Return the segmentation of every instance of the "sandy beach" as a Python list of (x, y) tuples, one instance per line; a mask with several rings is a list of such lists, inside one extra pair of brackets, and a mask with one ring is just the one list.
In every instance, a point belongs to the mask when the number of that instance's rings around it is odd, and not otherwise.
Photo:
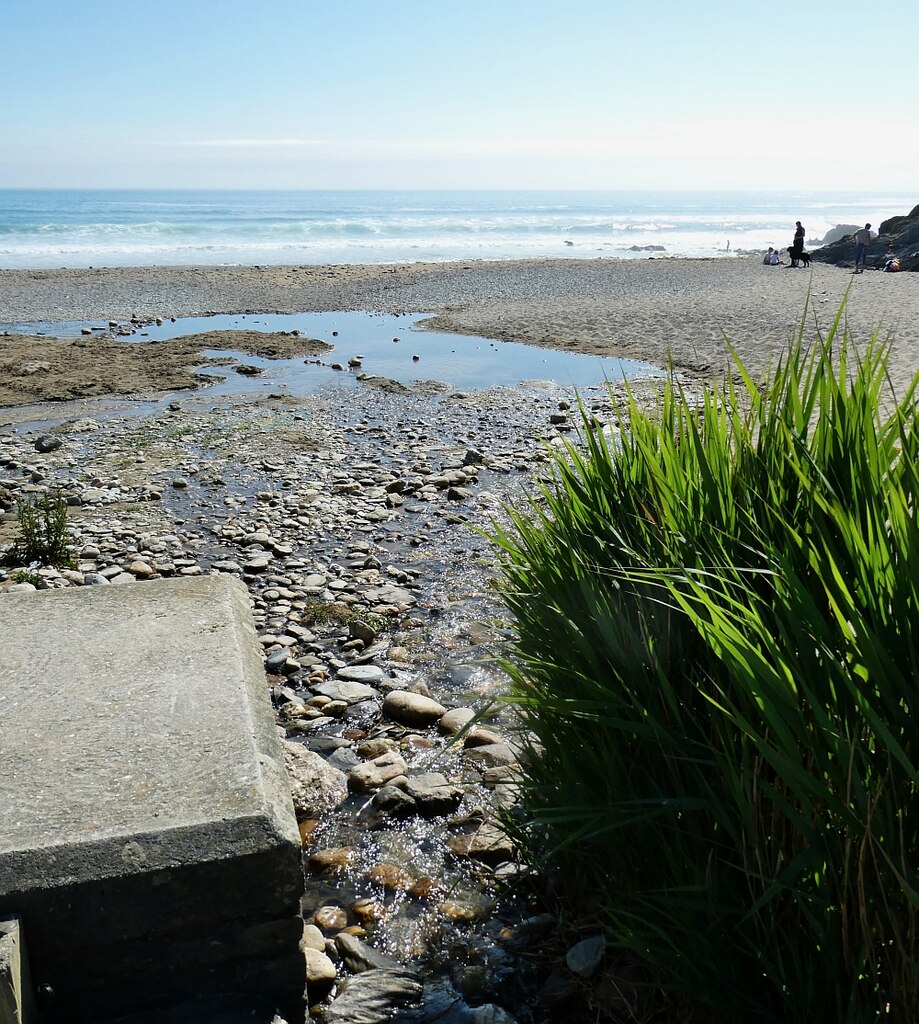
[[(727, 337), (753, 373), (763, 373), (780, 355), (804, 318), (806, 338), (829, 327), (848, 289), (846, 317), (854, 338), (863, 343), (877, 327), (892, 338), (890, 370), (896, 388), (904, 388), (919, 367), (919, 278), (911, 274), (868, 273), (855, 277), (847, 270), (814, 263), (809, 270), (763, 266), (757, 257), (728, 260), (536, 260), (353, 266), (162, 267), (0, 271), (0, 322), (73, 321), (236, 313), (352, 310), (432, 313), (428, 327), (585, 353), (627, 356), (677, 368), (703, 381), (717, 377), (728, 363)], [(111, 369), (112, 350), (97, 339), (81, 348), (79, 360), (62, 361), (48, 340), (6, 336), (0, 339), (0, 372), (6, 384), (0, 403), (7, 406), (79, 395), (124, 394), (154, 388), (160, 372), (163, 387), (174, 386), (175, 374), (187, 372), (196, 361), (194, 345), (162, 347), (139, 360), (136, 380), (128, 366), (106, 376), (101, 369)]]

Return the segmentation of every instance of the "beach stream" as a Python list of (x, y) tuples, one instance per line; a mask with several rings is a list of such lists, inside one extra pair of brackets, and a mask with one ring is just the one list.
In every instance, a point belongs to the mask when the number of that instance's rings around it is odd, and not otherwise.
[[(433, 728), (407, 726), (382, 716), (379, 700), (356, 700), (329, 717), (297, 718), (317, 683), (348, 665), (382, 665), (388, 687), (428, 694), (447, 708), (471, 708), (505, 751), (517, 742), (513, 718), (500, 699), (507, 682), (499, 663), (508, 629), (491, 587), (493, 550), (481, 532), (543, 471), (547, 444), (573, 438), (578, 397), (602, 420), (613, 415), (604, 379), (648, 367), (409, 329), (418, 318), (314, 313), (308, 317), (206, 318), (206, 331), (244, 320), (268, 331), (297, 330), (338, 345), (323, 361), (263, 360), (267, 381), (220, 370), (226, 380), (199, 391), (167, 394), (149, 402), (82, 402), (76, 417), (59, 419), (48, 404), (30, 411), (0, 435), (0, 482), (20, 501), (52, 488), (70, 496), (79, 576), (106, 574), (117, 582), (169, 574), (227, 571), (237, 573), (249, 590), (281, 733), (343, 769), (356, 765), (361, 744), (378, 743), (399, 751), (412, 775), (440, 772), (463, 794), (451, 814), (401, 816), (380, 809), (372, 792), (356, 792), (314, 817), (301, 816), (306, 868), (305, 920), (319, 925), (332, 951), (336, 930), (348, 929), (377, 952), (420, 971), (426, 988), (424, 1005), (399, 1021), (467, 1020), (472, 1006), (500, 1005), (522, 1024), (546, 1019), (536, 997), (539, 950), (516, 942), (523, 925), (541, 911), (530, 871), (510, 855), (491, 859), (458, 854), (454, 838), (472, 834), (497, 814), (495, 786), (487, 784), (489, 761), (470, 760), (464, 744)], [(360, 612), (374, 627), (366, 643), (355, 643), (347, 618), (311, 618), (320, 606), (363, 608), (361, 595), (380, 578), (405, 592), (407, 604), (395, 612)], [(354, 355), (376, 379), (375, 385), (327, 364)], [(202, 324), (178, 321), (142, 340), (202, 332)], [(36, 456), (34, 441), (49, 431), (64, 443), (50, 455)], [(265, 548), (264, 562), (253, 570), (252, 551)], [(548, 365), (557, 378), (533, 382)], [(254, 357), (229, 352), (228, 358), (255, 364)]]

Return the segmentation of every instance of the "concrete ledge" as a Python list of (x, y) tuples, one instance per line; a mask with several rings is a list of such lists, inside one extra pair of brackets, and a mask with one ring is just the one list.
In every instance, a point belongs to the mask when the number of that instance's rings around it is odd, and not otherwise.
[(59, 1020), (97, 1020), (100, 1013), (157, 1000), (219, 991), (279, 1009), (290, 1019), (302, 1015), (303, 963), (295, 954), (301, 925), (299, 899), (303, 885), (298, 834), (245, 588), (224, 575), (123, 586), (5, 595), (0, 605), (0, 805), (5, 810), (0, 840), (0, 912), (19, 914), (25, 924), (34, 981), (54, 989)]

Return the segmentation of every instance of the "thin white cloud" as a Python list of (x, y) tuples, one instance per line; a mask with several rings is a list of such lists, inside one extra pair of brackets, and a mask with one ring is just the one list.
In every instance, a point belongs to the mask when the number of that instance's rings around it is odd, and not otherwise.
[(332, 140), (295, 138), (274, 138), (270, 139), (250, 138), (231, 138), (229, 139), (213, 139), (191, 140), (184, 144), (191, 146), (231, 149), (280, 148), (306, 148), (331, 145), (335, 144)]
[(303, 151), (354, 158), (463, 159), (479, 160), (524, 158), (573, 159), (710, 158), (716, 154), (726, 155), (742, 153), (760, 154), (763, 159), (778, 159), (787, 152), (819, 154), (871, 144), (874, 139), (897, 138), (900, 158), (909, 153), (919, 157), (919, 133), (916, 122), (845, 119), (795, 121), (733, 119), (727, 120), (700, 119), (692, 122), (674, 123), (664, 122), (568, 136), (501, 138), (349, 139), (296, 137), (266, 138), (247, 137), (193, 140), (186, 145), (232, 151)]

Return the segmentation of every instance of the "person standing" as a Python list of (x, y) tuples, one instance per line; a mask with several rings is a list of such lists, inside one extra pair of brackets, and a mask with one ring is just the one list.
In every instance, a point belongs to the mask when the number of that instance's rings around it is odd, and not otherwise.
[(790, 254), (792, 266), (797, 266), (802, 254), (804, 250), (805, 233), (805, 229), (800, 221), (796, 221), (796, 228), (793, 241), (792, 250)]
[(865, 227), (856, 231), (854, 237), (856, 244), (855, 267), (855, 273), (861, 273), (865, 269), (867, 258), (867, 252), (872, 240), (871, 235), (871, 223), (866, 223)]

